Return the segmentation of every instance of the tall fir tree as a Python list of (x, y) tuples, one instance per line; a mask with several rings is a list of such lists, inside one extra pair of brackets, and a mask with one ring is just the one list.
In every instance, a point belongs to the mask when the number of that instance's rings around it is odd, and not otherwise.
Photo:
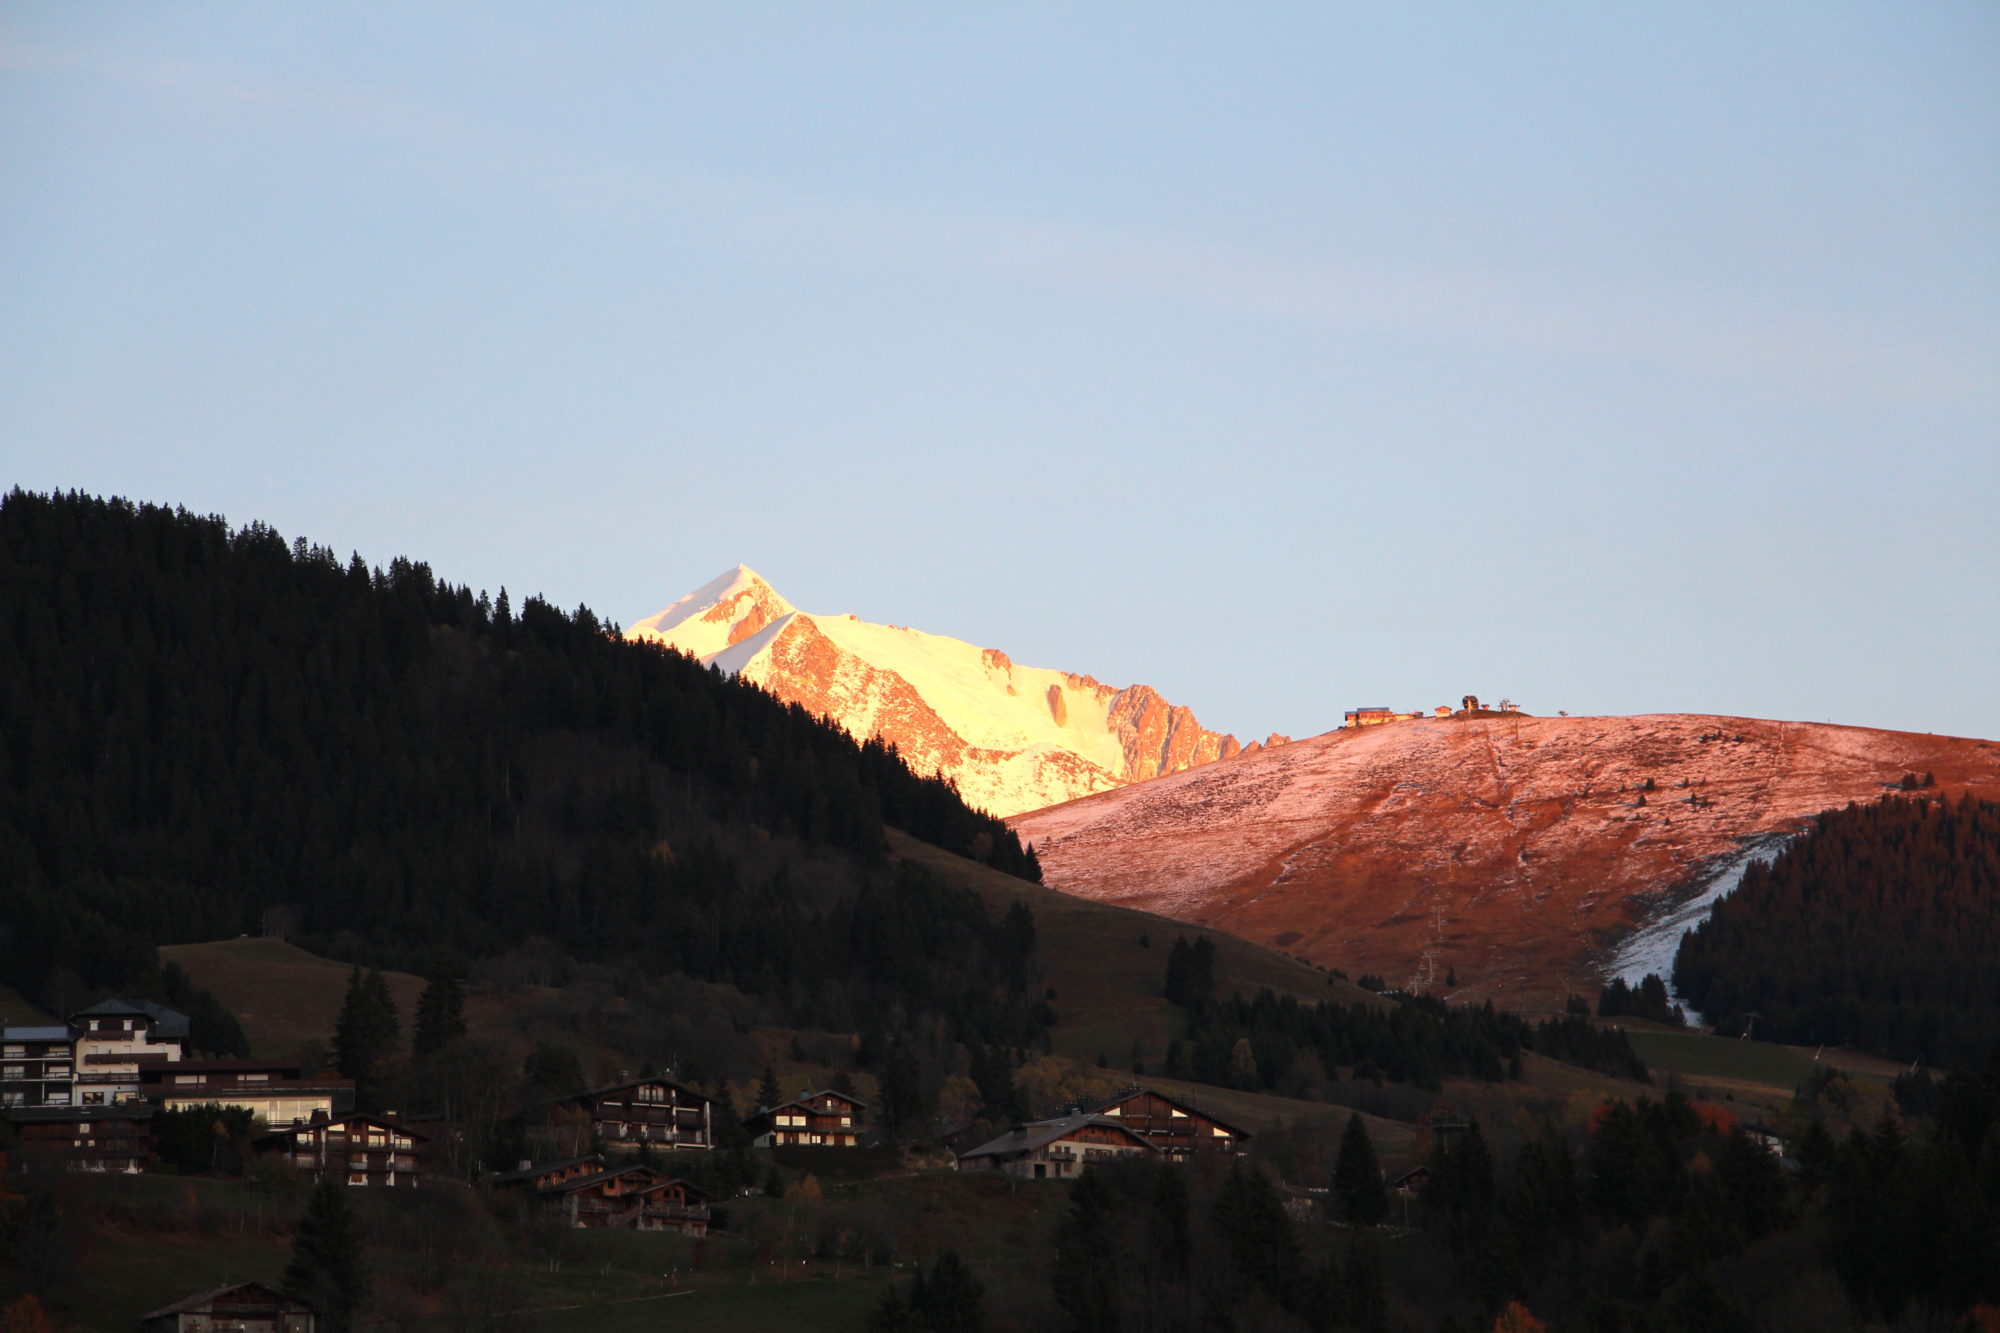
[(412, 1044), (412, 1055), (419, 1057), (431, 1055), (465, 1036), (467, 1031), (464, 1015), (465, 995), (463, 973), (454, 961), (440, 958), (433, 966), (425, 988), (418, 1002)]
[(1378, 1158), (1365, 1124), (1359, 1111), (1350, 1116), (1336, 1160), (1333, 1183), (1347, 1221), (1357, 1226), (1372, 1227), (1380, 1224), (1388, 1214), (1388, 1197)]
[(332, 1044), (337, 1069), (342, 1076), (356, 1081), (358, 1102), (372, 1108), (399, 1042), (401, 1027), (394, 1001), (379, 969), (371, 969), (364, 973), (358, 965), (353, 968), (343, 1005), (336, 1021)]
[(318, 1313), (317, 1327), (323, 1333), (350, 1333), (371, 1296), (371, 1284), (366, 1269), (361, 1239), (340, 1173), (327, 1173), (313, 1190), (294, 1231), (294, 1249), (281, 1283), (283, 1292), (311, 1304)]

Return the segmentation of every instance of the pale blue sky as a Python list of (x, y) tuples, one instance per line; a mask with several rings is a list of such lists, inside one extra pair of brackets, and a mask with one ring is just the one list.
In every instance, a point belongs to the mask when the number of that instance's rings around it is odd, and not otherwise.
[(186, 504), (383, 560), (407, 552), (457, 580), (636, 620), (741, 560), (801, 606), (954, 633), (1035, 664), (1148, 683), (1240, 736), (1324, 731), (1354, 704), (1427, 707), (1471, 691), (1544, 712), (1717, 711), (2000, 737), (2000, 9), (1988, 3), (1565, 5), (160, 5), (0, 4), (0, 482)]

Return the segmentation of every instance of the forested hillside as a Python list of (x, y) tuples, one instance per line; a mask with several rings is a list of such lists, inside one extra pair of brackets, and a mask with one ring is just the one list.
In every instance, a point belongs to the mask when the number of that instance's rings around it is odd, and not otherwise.
[(1739, 1033), (1753, 1020), (1758, 1037), (1797, 1043), (1847, 1044), (1909, 1060), (1982, 1069), (2000, 1034), (2000, 805), (1967, 796), (1955, 802), (1898, 797), (1827, 812), (1770, 865), (1752, 865), (1737, 892), (1714, 903), (1709, 919), (1686, 936), (1675, 964), (1675, 987), (1720, 1028)]
[(537, 941), (571, 957), (732, 983), (818, 1025), (882, 1036), (929, 1023), (963, 1039), (1032, 1044), (1047, 1016), (1035, 980), (1033, 925), (1024, 910), (992, 921), (974, 896), (887, 860), (885, 823), (1008, 872), (1038, 877), (1033, 857), (999, 821), (969, 809), (946, 783), (913, 775), (894, 753), (660, 647), (628, 642), (590, 611), (474, 593), (405, 558), (378, 569), (270, 530), (148, 505), (13, 491), (0, 509), (0, 978), (50, 1002), (114, 988), (158, 988), (154, 946), (275, 929), (335, 957), (421, 970), (440, 949), (477, 959)]

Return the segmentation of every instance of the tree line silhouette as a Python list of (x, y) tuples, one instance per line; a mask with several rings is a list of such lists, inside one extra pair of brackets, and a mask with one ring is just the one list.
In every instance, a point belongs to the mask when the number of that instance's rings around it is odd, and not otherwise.
[(1942, 1066), (1981, 1068), (2000, 1036), (2000, 805), (1965, 795), (1955, 802), (1897, 797), (1829, 811), (1767, 866), (1753, 863), (1736, 892), (1714, 903), (1707, 920), (1685, 935), (1674, 968), (1675, 989), (1721, 1030), (1741, 1032), (1755, 1016), (1756, 1036), (1785, 1042), (1841, 1044)]
[(1016, 875), (1039, 879), (1035, 857), (999, 819), (967, 807), (949, 782), (912, 773), (889, 745), (856, 741), (834, 724), (660, 646), (630, 642), (591, 611), (475, 593), (404, 557), (377, 569), (255, 523), (239, 529), (180, 509), (14, 489), (0, 507), (0, 811), (0, 976), (46, 1004), (119, 989), (162, 991), (208, 1012), (186, 985), (158, 969), (155, 946), (270, 931), (345, 960), (422, 972), (441, 941), (474, 960), (541, 938), (576, 960), (629, 961), (734, 985), (880, 1034), (934, 1020), (977, 1041), (1035, 1044), (1049, 1016), (1036, 982), (1034, 928), (1025, 911), (991, 920), (976, 898), (914, 867), (889, 865), (885, 824)]

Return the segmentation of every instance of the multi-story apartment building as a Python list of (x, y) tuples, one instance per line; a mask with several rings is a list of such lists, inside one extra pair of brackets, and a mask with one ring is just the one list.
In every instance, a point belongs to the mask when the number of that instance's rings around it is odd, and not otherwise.
[(67, 1025), (46, 1026), (11, 1026), (0, 1028), (0, 1108), (68, 1107), (73, 1103), (75, 1055), (74, 1035)]
[(103, 1106), (138, 1100), (141, 1093), (141, 1070), (181, 1061), (189, 1031), (188, 1018), (170, 1009), (144, 1001), (108, 1000), (72, 1015), (70, 1024), (75, 1036), (75, 1106)]

